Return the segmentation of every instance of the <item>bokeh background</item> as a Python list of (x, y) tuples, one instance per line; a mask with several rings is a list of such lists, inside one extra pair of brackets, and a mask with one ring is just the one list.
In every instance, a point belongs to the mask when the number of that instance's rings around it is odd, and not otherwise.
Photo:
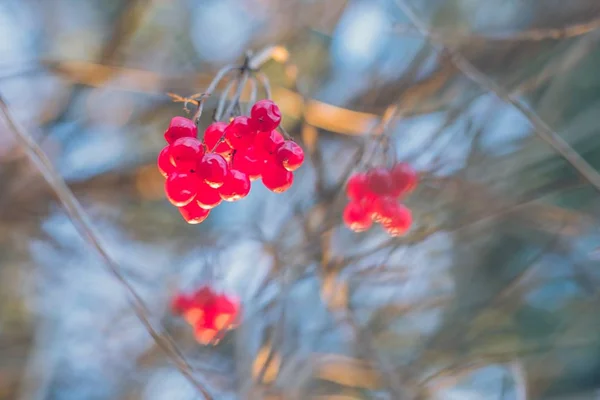
[[(14, 119), (39, 145), (83, 207), (100, 241), (95, 246), (85, 239), (40, 170), (4, 114), (0, 120), (0, 399), (53, 400), (116, 399), (203, 399), (169, 359), (132, 310), (128, 293), (97, 250), (104, 250), (146, 306), (145, 316), (162, 338), (172, 338), (190, 366), (189, 370), (214, 399), (598, 399), (600, 395), (600, 246), (598, 189), (581, 175), (581, 162), (569, 161), (555, 151), (556, 137), (540, 137), (540, 119), (591, 166), (590, 177), (600, 165), (600, 3), (592, 0), (0, 0), (0, 93)], [(162, 134), (172, 116), (187, 114), (167, 93), (189, 96), (204, 89), (221, 66), (240, 62), (245, 51), (278, 46), (264, 68), (284, 115), (284, 127), (303, 145), (310, 156), (291, 191), (279, 196), (256, 185), (245, 201), (221, 206), (200, 226), (187, 226), (164, 197), (155, 159), (163, 144)], [(416, 223), (407, 237), (390, 241), (380, 230), (355, 235), (339, 225), (343, 203), (331, 196), (358, 149), (380, 133), (383, 121), (398, 158), (412, 163), (423, 175), (421, 186), (408, 200)], [(216, 347), (199, 347), (187, 325), (169, 313), (169, 297), (208, 281), (241, 297), (244, 304), (244, 322)], [(432, 32), (425, 39), (402, 8), (410, 4)], [(466, 60), (481, 73), (475, 83), (462, 61)], [(210, 112), (218, 101), (219, 89), (205, 104)], [(447, 44), (445, 52), (430, 42)]]

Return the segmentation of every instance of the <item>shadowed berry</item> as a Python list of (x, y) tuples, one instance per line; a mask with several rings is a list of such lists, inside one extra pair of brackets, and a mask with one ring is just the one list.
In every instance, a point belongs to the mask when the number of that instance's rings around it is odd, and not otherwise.
[(369, 189), (374, 193), (380, 195), (390, 195), (392, 191), (393, 186), (392, 177), (390, 173), (387, 169), (383, 168), (374, 168), (367, 172), (367, 181)]
[(277, 149), (285, 140), (283, 136), (275, 130), (267, 132), (259, 132), (256, 136), (254, 143), (254, 147), (259, 151), (265, 152), (270, 155), (274, 155)]
[(392, 220), (402, 205), (397, 202), (397, 200), (391, 197), (386, 196), (384, 197), (380, 197), (375, 200), (371, 212), (371, 216), (373, 221), (385, 224), (386, 223)]
[(394, 165), (390, 171), (391, 177), (392, 177), (393, 187), (392, 193), (395, 198), (402, 195), (407, 194), (414, 190), (417, 185), (418, 179), (418, 175), (416, 171), (407, 163), (399, 163)]
[(278, 163), (280, 163), (283, 167), (289, 171), (293, 171), (299, 168), (302, 164), (304, 160), (304, 153), (302, 149), (299, 145), (292, 141), (288, 140), (278, 146), (276, 153), (276, 158)]
[(202, 222), (209, 216), (210, 210), (202, 208), (199, 204), (197, 200), (193, 200), (193, 201), (186, 205), (179, 208), (181, 214), (185, 221), (189, 224), (198, 224)]
[(187, 205), (193, 200), (196, 195), (196, 190), (198, 182), (198, 178), (194, 174), (182, 172), (171, 173), (165, 182), (165, 191), (167, 199), (174, 205), (179, 207)]
[(162, 149), (158, 156), (157, 161), (157, 165), (160, 172), (165, 178), (171, 173), (175, 171), (175, 168), (171, 161), (170, 154), (170, 146), (168, 145)]
[(208, 210), (213, 208), (220, 204), (222, 200), (218, 189), (213, 188), (203, 181), (199, 181), (197, 188), (197, 194), (195, 199), (200, 207)]
[(409, 230), (412, 223), (412, 215), (410, 210), (405, 205), (399, 204), (394, 214), (390, 220), (383, 223), (383, 227), (389, 235), (393, 237), (400, 236), (404, 234)]
[(211, 187), (216, 188), (222, 186), (228, 174), (228, 163), (221, 155), (213, 153), (208, 153), (203, 156), (197, 167), (197, 174), (202, 179)]
[(370, 191), (368, 186), (366, 174), (362, 173), (357, 173), (350, 177), (347, 183), (346, 189), (346, 193), (349, 199), (358, 202), (362, 201), (367, 195)]
[(361, 204), (353, 202), (349, 202), (346, 206), (343, 212), (343, 220), (346, 226), (350, 229), (356, 232), (362, 232), (368, 230), (372, 225), (372, 221), (371, 217), (369, 213)]
[(172, 163), (178, 171), (187, 172), (195, 170), (198, 162), (204, 154), (204, 149), (201, 143), (198, 139), (190, 137), (182, 137), (173, 142), (171, 146), (170, 153)]
[(248, 195), (250, 191), (251, 185), (249, 178), (246, 174), (238, 170), (232, 169), (226, 179), (223, 185), (219, 189), (219, 194), (223, 200), (231, 202), (239, 200), (244, 197)]
[(231, 148), (238, 150), (250, 147), (253, 143), (256, 135), (256, 131), (250, 125), (248, 116), (238, 116), (233, 119), (227, 127), (225, 131), (225, 139)]
[(268, 132), (277, 128), (281, 121), (281, 114), (279, 108), (272, 100), (266, 99), (259, 101), (254, 104), (251, 110), (251, 122), (255, 129), (260, 132)]
[(189, 119), (184, 117), (177, 116), (173, 117), (168, 128), (165, 132), (164, 137), (167, 142), (171, 144), (178, 139), (182, 137), (197, 137), (197, 128), (193, 121)]
[(285, 169), (281, 166), (273, 162), (268, 162), (265, 166), (262, 176), (262, 181), (265, 186), (268, 189), (276, 193), (281, 193), (286, 191), (292, 186), (294, 177), (292, 172)]
[(251, 180), (259, 179), (264, 168), (264, 155), (258, 152), (254, 146), (247, 149), (239, 150), (236, 152), (232, 162), (232, 167), (248, 175)]

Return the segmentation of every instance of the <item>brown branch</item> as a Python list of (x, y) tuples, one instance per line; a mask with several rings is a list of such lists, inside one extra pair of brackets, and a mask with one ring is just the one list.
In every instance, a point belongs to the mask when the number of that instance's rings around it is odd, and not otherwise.
[(532, 110), (527, 107), (521, 100), (495, 83), (458, 52), (456, 48), (446, 44), (442, 38), (431, 35), (428, 27), (420, 18), (412, 5), (406, 0), (395, 0), (397, 5), (405, 14), (422, 35), (428, 38), (432, 45), (442, 52), (448, 53), (451, 59), (458, 69), (469, 79), (486, 91), (492, 93), (518, 110), (530, 123), (538, 136), (555, 150), (559, 154), (591, 184), (600, 193), (600, 174), (565, 141), (555, 132)]
[(17, 141), (23, 148), (30, 161), (36, 166), (43, 177), (52, 189), (76, 228), (81, 235), (94, 249), (104, 261), (110, 274), (114, 276), (130, 295), (129, 300), (135, 314), (158, 345), (174, 363), (176, 367), (201, 394), (207, 399), (212, 400), (213, 398), (207, 390), (193, 375), (191, 367), (169, 337), (164, 337), (155, 330), (148, 317), (148, 310), (143, 300), (122, 274), (119, 266), (108, 253), (98, 236), (83, 208), (41, 148), (37, 145), (29, 133), (16, 121), (4, 100), (0, 95), (0, 111), (10, 130)]

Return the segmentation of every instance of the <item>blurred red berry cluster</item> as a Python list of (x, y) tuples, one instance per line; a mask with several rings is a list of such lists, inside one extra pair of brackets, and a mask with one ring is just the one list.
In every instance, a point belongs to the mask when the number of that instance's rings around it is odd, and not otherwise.
[(240, 302), (236, 297), (217, 292), (211, 286), (203, 286), (194, 292), (189, 294), (179, 294), (174, 297), (171, 304), (172, 310), (176, 315), (180, 315), (193, 327), (196, 340), (203, 345), (216, 344), (220, 341), (226, 332), (234, 328), (238, 320), (241, 309)]
[(263, 184), (271, 191), (281, 193), (290, 188), (293, 182), (293, 172), (303, 164), (304, 156), (302, 148), (292, 140), (286, 140), (277, 130), (281, 120), (281, 115), (278, 107), (272, 100), (260, 100), (253, 105), (250, 116), (237, 116), (228, 124), (224, 122), (215, 122), (206, 128), (202, 142), (197, 139), (197, 128), (192, 120), (182, 117), (174, 117), (164, 135), (168, 145), (159, 153), (157, 162), (159, 170), (166, 179), (165, 192), (169, 201), (178, 208), (184, 219), (191, 224), (201, 223), (207, 218), (211, 210), (224, 200), (231, 202), (239, 200), (247, 196), (250, 191), (252, 181), (262, 178)]
[(411, 211), (399, 200), (413, 190), (417, 186), (418, 176), (415, 170), (408, 163), (398, 163), (390, 168), (376, 167), (365, 172), (357, 173), (350, 177), (347, 183), (346, 192), (350, 201), (345, 208), (343, 214), (343, 220), (347, 227), (356, 232), (366, 231), (371, 227), (373, 222), (380, 223), (390, 236), (399, 236), (405, 234), (410, 228), (412, 221)]

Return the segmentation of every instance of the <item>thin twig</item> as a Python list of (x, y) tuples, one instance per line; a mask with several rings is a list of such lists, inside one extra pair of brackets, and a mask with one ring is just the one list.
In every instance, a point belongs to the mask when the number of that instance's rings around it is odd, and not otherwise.
[(205, 398), (210, 400), (214, 399), (207, 390), (193, 375), (191, 367), (172, 342), (158, 333), (154, 328), (148, 318), (148, 310), (144, 302), (131, 285), (122, 274), (118, 265), (109, 255), (94, 229), (86, 213), (81, 205), (40, 147), (35, 142), (31, 136), (16, 120), (2, 97), (0, 95), (0, 110), (3, 117), (18, 143), (22, 146), (28, 158), (38, 169), (46, 181), (53, 190), (76, 228), (82, 236), (96, 251), (104, 261), (110, 274), (114, 276), (130, 295), (129, 301), (137, 317), (157, 344), (174, 363), (176, 367)]
[[(556, 40), (570, 38), (583, 35), (591, 32), (600, 29), (600, 18), (595, 18), (590, 21), (568, 25), (560, 28), (542, 28), (534, 29), (513, 33), (476, 33), (472, 32), (461, 34), (453, 34), (453, 32), (445, 32), (441, 30), (432, 30), (428, 29), (429, 35), (441, 38), (447, 43), (478, 41), (504, 40), (509, 41), (538, 41), (550, 39)], [(420, 33), (418, 29), (402, 24), (398, 24), (392, 28), (396, 32), (402, 34), (411, 34)]]
[(600, 192), (600, 174), (565, 141), (544, 122), (535, 112), (531, 110), (519, 99), (492, 81), (454, 48), (446, 44), (442, 38), (431, 35), (428, 27), (420, 18), (412, 5), (406, 0), (395, 0), (397, 4), (422, 35), (428, 38), (431, 43), (441, 51), (447, 52), (458, 69), (469, 79), (485, 90), (496, 95), (497, 97), (510, 104), (526, 117), (534, 129), (537, 135), (549, 145), (578, 171), (596, 190)]

